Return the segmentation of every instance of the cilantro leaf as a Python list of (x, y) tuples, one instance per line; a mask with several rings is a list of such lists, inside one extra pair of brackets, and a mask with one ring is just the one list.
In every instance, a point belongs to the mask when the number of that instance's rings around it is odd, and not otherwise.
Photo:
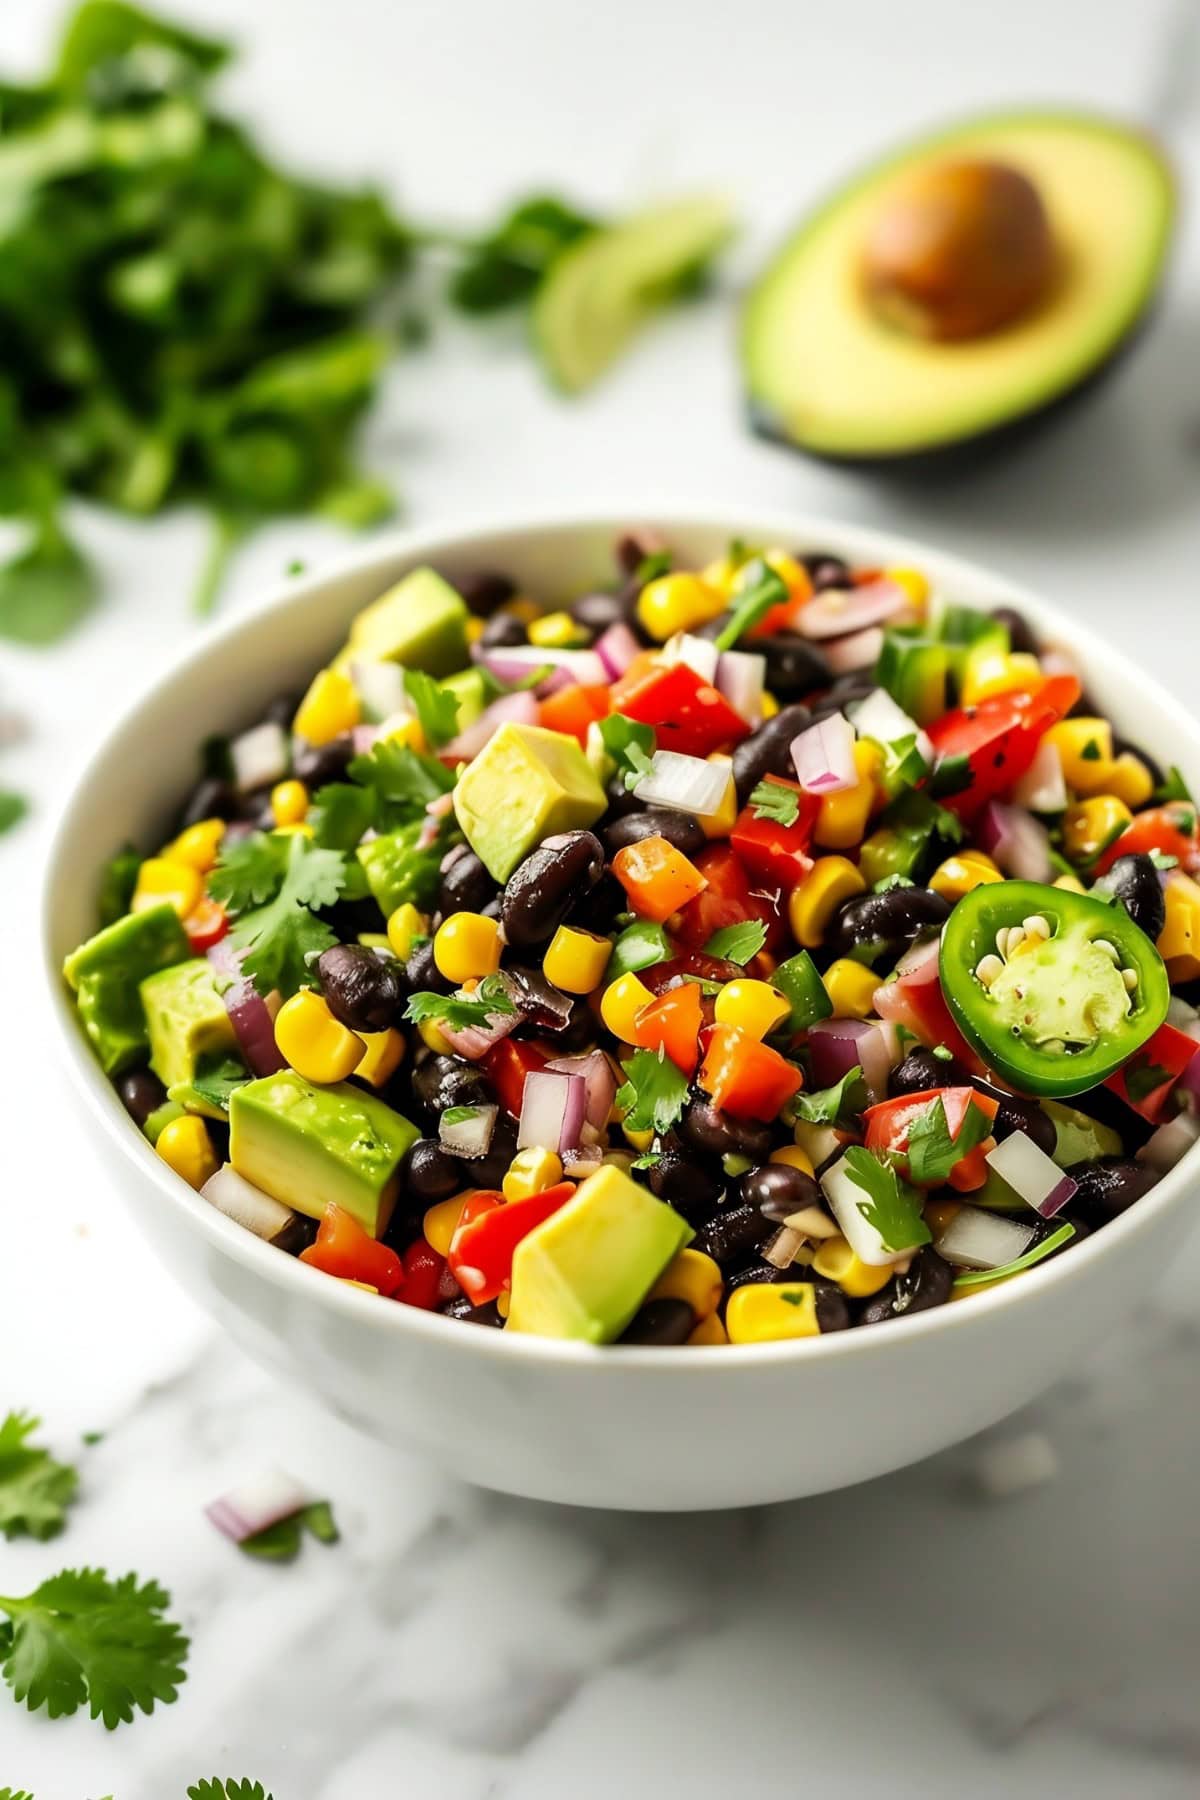
[(1148, 1054), (1141, 1052), (1125, 1066), (1123, 1071), (1126, 1093), (1132, 1103), (1139, 1104), (1155, 1091), (1171, 1079), (1171, 1071), (1152, 1061)]
[(953, 1053), (944, 1043), (937, 1043), (932, 1050), (932, 1054), (937, 1060), (948, 1062), (953, 1061)]
[(51, 1718), (73, 1713), (87, 1703), (93, 1718), (102, 1718), (108, 1730), (133, 1720), (135, 1707), (151, 1714), (155, 1701), (173, 1703), (183, 1680), (188, 1641), (174, 1621), (163, 1616), (171, 1597), (154, 1580), (141, 1584), (134, 1573), (112, 1581), (103, 1570), (64, 1570), (42, 1582), (31, 1594), (18, 1598), (0, 1596), (0, 1610), (11, 1622), (0, 1628), (0, 1675), (31, 1712), (45, 1706)]
[(471, 995), (459, 991), (449, 995), (423, 990), (409, 996), (404, 1017), (409, 1021), (418, 1024), (428, 1019), (456, 1031), (474, 1027), (487, 1028), (492, 1017), (513, 1015), (517, 1010), (500, 976), (492, 975), (483, 980)]
[(469, 1122), (479, 1115), (481, 1108), (475, 1105), (451, 1106), (440, 1114), (440, 1123), (451, 1126)]
[(415, 752), (409, 747), (385, 738), (376, 743), (368, 754), (355, 757), (347, 771), (352, 781), (370, 790), (375, 799), (377, 829), (383, 832), (393, 825), (423, 813), (427, 804), (453, 789), (456, 776), (437, 759)]
[(766, 926), (761, 920), (747, 920), (721, 928), (713, 934), (703, 947), (702, 954), (715, 958), (733, 962), (743, 967), (762, 950), (766, 936)]
[(24, 796), (13, 791), (0, 789), (0, 834), (7, 832), (20, 822), (28, 813), (28, 802)]
[(16, 1790), (6, 1786), (0, 1789), (0, 1800), (36, 1800), (29, 1790)]
[(598, 730), (605, 749), (614, 760), (627, 788), (632, 789), (650, 769), (656, 742), (654, 728), (615, 712), (598, 721)]
[(261, 1783), (247, 1779), (217, 1778), (213, 1777), (202, 1780), (186, 1788), (187, 1800), (274, 1800), (274, 1796), (266, 1791)]
[(233, 942), (247, 953), (242, 960), (242, 971), (252, 979), (261, 995), (276, 989), (286, 998), (310, 981), (310, 963), (338, 941), (329, 926), (308, 909), (333, 905), (341, 892), (347, 875), (341, 854), (315, 845), (300, 833), (282, 839), (287, 862), (277, 894), (269, 903), (239, 917), (231, 933)]
[(893, 1255), (932, 1241), (931, 1234), (921, 1215), (922, 1197), (898, 1177), (895, 1169), (882, 1163), (863, 1146), (853, 1146), (844, 1153), (842, 1162), (851, 1180), (867, 1197), (865, 1201), (857, 1203), (860, 1213), (878, 1234), (884, 1248)]
[(448, 295), (455, 306), (471, 316), (496, 312), (530, 299), (553, 262), (571, 243), (597, 228), (598, 222), (555, 195), (538, 195), (519, 203), (492, 232), (463, 246), (467, 257), (452, 276)]
[(339, 1533), (328, 1501), (315, 1501), (240, 1542), (238, 1548), (246, 1554), (262, 1560), (277, 1561), (291, 1561), (299, 1552), (303, 1535), (306, 1531), (324, 1545), (338, 1542)]
[(658, 1166), (663, 1160), (662, 1153), (651, 1149), (641, 1153), (630, 1164), (631, 1170), (645, 1170)]
[(195, 1094), (223, 1112), (228, 1113), (230, 1098), (234, 1090), (248, 1082), (251, 1076), (240, 1060), (232, 1057), (223, 1057), (198, 1067), (189, 1085)]
[(45, 1541), (63, 1528), (66, 1507), (74, 1500), (77, 1486), (77, 1473), (73, 1467), (57, 1462), (48, 1451), (27, 1442), (41, 1421), (32, 1415), (10, 1412), (0, 1424), (0, 1530), (7, 1539), (24, 1533)]
[(868, 1096), (861, 1068), (856, 1065), (845, 1074), (838, 1083), (822, 1090), (800, 1091), (791, 1102), (796, 1119), (812, 1124), (851, 1125), (869, 1104)]
[(653, 1130), (660, 1134), (669, 1130), (681, 1116), (687, 1100), (688, 1082), (676, 1065), (666, 1057), (663, 1050), (654, 1051), (642, 1049), (636, 1051), (625, 1067), (626, 1080), (616, 1094), (616, 1103), (623, 1113), (626, 1129), (633, 1131)]
[(944, 1183), (957, 1163), (991, 1133), (991, 1121), (974, 1100), (969, 1102), (957, 1135), (951, 1138), (943, 1100), (939, 1097), (909, 1123), (907, 1159), (911, 1179), (923, 1185)]
[(795, 825), (799, 815), (799, 795), (793, 787), (776, 779), (765, 778), (756, 785), (749, 797), (749, 807), (756, 818), (769, 820), (785, 827)]
[(455, 694), (440, 684), (426, 672), (415, 669), (407, 669), (403, 677), (405, 690), (412, 703), (426, 740), (431, 746), (438, 747), (452, 739), (456, 733), (459, 708), (459, 701)]
[(1176, 856), (1166, 854), (1154, 848), (1149, 853), (1151, 861), (1156, 869), (1165, 872), (1178, 866), (1179, 860)]
[(1194, 798), (1183, 775), (1177, 766), (1172, 765), (1165, 780), (1156, 790), (1153, 796), (1156, 803), (1168, 803), (1172, 801), (1183, 801), (1194, 804)]
[(993, 1269), (965, 1271), (956, 1278), (953, 1285), (958, 1288), (988, 1284), (1024, 1270), (1034, 1265), (1066, 1244), (1075, 1236), (1075, 1227), (1069, 1223), (1064, 1223), (1048, 1236), (1011, 1262)]
[(662, 549), (643, 557), (634, 571), (633, 580), (640, 585), (644, 585), (670, 572), (673, 561), (673, 552), (669, 549)]
[(313, 798), (309, 821), (313, 829), (313, 841), (322, 847), (348, 852), (356, 846), (375, 820), (375, 799), (370, 789), (347, 783), (331, 783), (318, 789)]
[(279, 890), (286, 870), (289, 846), (300, 834), (291, 837), (257, 832), (222, 851), (208, 881), (209, 894), (232, 913), (242, 913), (271, 900)]
[(969, 757), (965, 752), (940, 756), (936, 759), (930, 776), (929, 792), (936, 797), (948, 797), (970, 788), (974, 779)]
[(775, 606), (786, 603), (789, 596), (786, 584), (777, 572), (760, 558), (745, 566), (741, 587), (729, 618), (715, 641), (719, 651), (728, 651)]

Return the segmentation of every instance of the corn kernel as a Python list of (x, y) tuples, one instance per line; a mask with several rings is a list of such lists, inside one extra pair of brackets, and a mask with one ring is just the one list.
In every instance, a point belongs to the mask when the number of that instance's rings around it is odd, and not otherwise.
[(306, 816), (309, 804), (308, 789), (302, 781), (291, 779), (279, 783), (271, 790), (270, 801), (272, 815), (276, 826), (281, 827), (302, 822)]
[(140, 865), (130, 905), (131, 912), (137, 913), (166, 902), (170, 904), (181, 917), (186, 917), (195, 909), (203, 894), (203, 878), (200, 872), (186, 863), (170, 861), (164, 858), (148, 858)]
[[(739, 811), (735, 784), (731, 780), (727, 786), (722, 802), (714, 813), (697, 816), (697, 821), (708, 838), (729, 837), (735, 825)], [(732, 768), (732, 758), (727, 752), (713, 752), (705, 760)]]
[(220, 845), (226, 829), (226, 822), (219, 818), (210, 818), (196, 823), (182, 831), (160, 854), (163, 860), (186, 865), (205, 875), (215, 864)]
[(761, 700), (761, 715), (764, 722), (778, 714), (780, 710), (779, 700), (769, 690), (764, 690)]
[(814, 1167), (811, 1159), (804, 1150), (797, 1145), (786, 1145), (772, 1151), (768, 1159), (772, 1163), (779, 1163), (796, 1168), (811, 1177), (814, 1175)]
[(1131, 822), (1132, 816), (1128, 807), (1113, 795), (1103, 794), (1070, 805), (1064, 817), (1063, 838), (1065, 852), (1072, 861), (1085, 864), (1093, 861)]
[(347, 674), (331, 669), (323, 669), (315, 676), (299, 706), (293, 725), (294, 732), (312, 745), (324, 745), (359, 723), (361, 719), (360, 703), (352, 682)]
[(561, 925), (557, 930), (543, 958), (543, 973), (551, 983), (568, 993), (578, 995), (588, 994), (601, 983), (612, 951), (612, 941), (579, 928)]
[(701, 1321), (694, 1329), (686, 1341), (688, 1346), (720, 1346), (729, 1344), (729, 1338), (718, 1315), (714, 1311)]
[(719, 1303), (723, 1289), (723, 1280), (720, 1268), (713, 1258), (701, 1251), (685, 1248), (673, 1258), (646, 1297), (647, 1301), (662, 1299), (681, 1299), (689, 1305), (698, 1321), (713, 1313)]
[(721, 594), (723, 602), (727, 602), (733, 591), (734, 583), (742, 566), (742, 562), (728, 555), (709, 562), (700, 572), (702, 579), (708, 587)]
[(621, 1127), (622, 1133), (626, 1141), (634, 1152), (640, 1155), (648, 1151), (652, 1144), (655, 1133), (652, 1129), (642, 1130), (635, 1130), (622, 1123)]
[(536, 621), (541, 615), (541, 610), (537, 603), (527, 596), (517, 593), (496, 610), (504, 614), (514, 617), (527, 627)]
[(442, 1257), (447, 1255), (465, 1203), (469, 1193), (465, 1191), (436, 1204), (424, 1213), (422, 1228), (426, 1242)]
[(560, 610), (542, 615), (530, 622), (527, 632), (529, 643), (542, 648), (567, 648), (585, 642), (587, 636), (568, 612)]
[(791, 930), (798, 943), (805, 948), (814, 949), (821, 945), (826, 927), (843, 901), (865, 891), (866, 884), (857, 868), (843, 856), (827, 856), (818, 859), (810, 873), (788, 896), (788, 914)]
[(698, 574), (682, 572), (661, 576), (647, 583), (639, 593), (636, 609), (639, 622), (650, 636), (661, 644), (678, 632), (688, 632), (718, 615), (725, 607), (725, 595), (710, 587)]
[(1122, 752), (1110, 765), (1105, 788), (1133, 810), (1137, 810), (1147, 805), (1154, 793), (1154, 780), (1146, 764), (1132, 752)]
[(967, 849), (961, 853), (949, 856), (942, 862), (929, 880), (929, 887), (952, 904), (979, 885), (1004, 879), (995, 863), (985, 853)]
[(820, 1335), (816, 1311), (816, 1290), (812, 1283), (799, 1282), (778, 1284), (749, 1284), (734, 1290), (726, 1306), (725, 1325), (731, 1344), (761, 1343)]
[(464, 911), (451, 914), (439, 927), (433, 939), (433, 957), (438, 970), (444, 978), (458, 985), (496, 973), (499, 969), (502, 946), (498, 921), (478, 913)]
[(411, 903), (404, 902), (388, 917), (386, 929), (388, 944), (398, 959), (403, 962), (407, 961), (416, 940), (428, 935), (429, 919)]
[(850, 849), (860, 843), (876, 799), (876, 779), (881, 766), (881, 751), (872, 740), (860, 739), (854, 744), (853, 755), (857, 777), (856, 786), (823, 796), (813, 834), (814, 842), (825, 849)]
[(433, 1019), (424, 1019), (417, 1026), (418, 1034), (425, 1046), (438, 1055), (455, 1055), (454, 1047), (449, 1041)]
[(362, 1037), (350, 1031), (335, 1018), (322, 997), (310, 989), (302, 989), (281, 1005), (274, 1024), (275, 1044), (290, 1066), (304, 1079), (318, 1085), (334, 1083), (345, 1079), (356, 1070), (363, 1057), (364, 1042)]
[(486, 628), (486, 621), (480, 617), (472, 615), (465, 621), (465, 637), (469, 646), (479, 642)]
[(186, 1114), (168, 1122), (161, 1130), (154, 1146), (157, 1154), (194, 1189), (198, 1190), (217, 1172), (219, 1165), (204, 1118), (191, 1114)]
[(1166, 882), (1164, 893), (1165, 923), (1157, 942), (1157, 947), (1165, 962), (1172, 982), (1190, 982), (1200, 976), (1200, 885), (1180, 871), (1174, 871)]
[(1074, 874), (1065, 874), (1056, 878), (1052, 885), (1056, 888), (1073, 893), (1084, 894), (1087, 890), (1083, 882)]
[(305, 821), (274, 826), (275, 834), (287, 836), (298, 835), (311, 839), (314, 835), (314, 829), (312, 825)]
[(836, 1282), (845, 1294), (852, 1298), (865, 1298), (880, 1291), (892, 1277), (893, 1271), (891, 1265), (873, 1266), (862, 1262), (845, 1239), (839, 1235), (821, 1243), (814, 1257), (812, 1266), (817, 1274)]
[(509, 1290), (502, 1290), (496, 1298), (495, 1304), (498, 1315), (503, 1319), (508, 1319), (511, 1301), (511, 1295)]
[(1086, 795), (1104, 791), (1107, 785), (1113, 760), (1112, 730), (1108, 721), (1098, 717), (1077, 716), (1059, 721), (1045, 735), (1045, 740), (1058, 750), (1064, 777), (1069, 787), (1077, 793)]
[(402, 1062), (405, 1052), (405, 1041), (401, 1033), (393, 1027), (379, 1032), (364, 1032), (359, 1034), (365, 1047), (362, 1057), (353, 1070), (354, 1075), (377, 1088), (384, 1086)]
[(886, 567), (883, 571), (884, 578), (903, 589), (909, 601), (915, 608), (922, 610), (926, 607), (930, 594), (930, 585), (927, 578), (921, 570), (907, 565)]
[(1037, 656), (1025, 653), (998, 653), (990, 655), (967, 658), (961, 687), (961, 703), (966, 706), (976, 705), (989, 698), (1012, 692), (1033, 692), (1043, 683), (1044, 676)]
[(739, 1027), (756, 1039), (763, 1039), (790, 1015), (791, 1006), (786, 996), (765, 982), (742, 977), (725, 982), (715, 1000), (715, 1018), (718, 1023)]
[(641, 1008), (651, 1003), (655, 997), (634, 973), (625, 973), (605, 988), (600, 1004), (601, 1017), (608, 1030), (624, 1043), (637, 1044), (635, 1016)]
[(554, 1152), (541, 1147), (531, 1147), (516, 1153), (500, 1185), (506, 1201), (511, 1201), (528, 1198), (555, 1186), (563, 1180), (563, 1167), (560, 1157)]
[(833, 1016), (845, 1019), (866, 1019), (873, 1011), (874, 994), (879, 984), (879, 978), (873, 970), (849, 958), (842, 958), (835, 961), (826, 972), (823, 979), (829, 997), (833, 1004)]
[(384, 720), (379, 727), (380, 738), (399, 747), (409, 748), (420, 754), (426, 754), (429, 747), (421, 724), (415, 716), (405, 713), (397, 713)]

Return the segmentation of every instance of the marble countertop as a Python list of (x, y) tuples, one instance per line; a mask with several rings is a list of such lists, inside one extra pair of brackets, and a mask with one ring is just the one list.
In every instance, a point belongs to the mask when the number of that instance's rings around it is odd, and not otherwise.
[[(471, 1490), (361, 1439), (247, 1361), (167, 1282), (127, 1219), (56, 1076), (30, 934), (50, 820), (101, 729), (188, 639), (185, 593), (203, 538), (195, 518), (137, 530), (91, 514), (80, 525), (106, 577), (106, 603), (68, 645), (46, 657), (0, 649), (0, 710), (26, 721), (27, 737), (0, 755), (0, 781), (34, 795), (32, 819), (0, 844), (0, 1083), (6, 1128), (0, 1198), (0, 1405), (37, 1409), (56, 1450), (80, 1461), (83, 1493), (61, 1542), (0, 1544), (0, 1588), (18, 1593), (64, 1563), (99, 1562), (160, 1577), (193, 1640), (188, 1679), (178, 1703), (111, 1735), (86, 1719), (30, 1718), (0, 1697), (0, 1779), (46, 1800), (176, 1800), (203, 1774), (257, 1777), (281, 1800), (580, 1800), (791, 1791), (886, 1795), (1182, 1800), (1200, 1791), (1198, 1519), (1200, 1515), (1200, 1242), (1112, 1326), (1102, 1353), (988, 1441), (1034, 1431), (1052, 1445), (1057, 1475), (1004, 1501), (978, 1487), (979, 1442), (858, 1490), (758, 1512), (676, 1518), (573, 1513)], [(736, 16), (671, 0), (618, 0), (587, 14), (546, 1), (342, 2), (196, 0), (192, 14), (247, 41), (230, 96), (296, 158), (349, 173), (393, 169), (397, 195), (466, 218), (547, 173), (600, 207), (719, 178), (744, 200), (748, 228), (734, 281), (836, 172), (929, 118), (1027, 99), (1115, 107), (1164, 129), (1193, 188), (1200, 179), (1199, 8), (1183, 0), (1016, 0), (990, 11), (937, 0), (827, 8), (745, 0)], [(600, 496), (715, 498), (903, 526), (1038, 585), (1193, 699), (1200, 530), (1200, 234), (1186, 223), (1168, 296), (1146, 342), (1101, 391), (1006, 462), (935, 486), (887, 485), (794, 460), (749, 438), (738, 420), (727, 294), (678, 317), (649, 339), (593, 399), (568, 407), (547, 396), (516, 338), (446, 331), (395, 371), (370, 432), (373, 459), (401, 484), (412, 522)], [(344, 1537), (285, 1568), (249, 1565), (201, 1517), (208, 1498), (275, 1461), (333, 1500)], [(335, 538), (299, 524), (267, 532), (240, 557), (227, 607), (249, 609), (293, 557), (319, 558)], [(0, 12), (0, 66), (32, 65), (59, 5), (29, 0)]]

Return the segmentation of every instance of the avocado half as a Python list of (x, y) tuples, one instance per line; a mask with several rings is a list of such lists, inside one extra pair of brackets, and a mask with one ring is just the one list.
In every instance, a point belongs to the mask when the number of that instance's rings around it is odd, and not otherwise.
[[(1061, 403), (1113, 362), (1155, 299), (1170, 239), (1175, 207), (1173, 178), (1151, 139), (1117, 123), (1087, 116), (1032, 113), (975, 120), (916, 143), (859, 176), (822, 205), (789, 240), (752, 288), (742, 322), (742, 362), (752, 424), (762, 435), (829, 460), (889, 465), (940, 460), (943, 452), (991, 442)], [(1057, 244), (1060, 268), (1051, 292), (1030, 314), (989, 335), (964, 342), (939, 342), (908, 335), (878, 318), (866, 296), (860, 260), (870, 227), (892, 185), (932, 160), (962, 155), (1010, 164), (1031, 179), (1041, 195)]]

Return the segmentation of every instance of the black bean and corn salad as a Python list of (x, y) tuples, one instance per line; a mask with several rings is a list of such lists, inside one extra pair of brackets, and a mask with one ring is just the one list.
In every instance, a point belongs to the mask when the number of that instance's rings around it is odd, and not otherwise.
[(102, 926), (64, 965), (84, 1029), (129, 1113), (167, 1165), (233, 1221), (332, 1278), (457, 1320), (590, 1343), (741, 1345), (871, 1326), (978, 1294), (1065, 1250), (1137, 1201), (1200, 1135), (1200, 828), (1183, 778), (1120, 739), (1086, 699), (1068, 656), (1038, 644), (1021, 616), (960, 607), (911, 567), (851, 568), (835, 556), (733, 546), (721, 561), (692, 570), (655, 542), (624, 539), (613, 586), (545, 610), (498, 572), (451, 583), (430, 567), (414, 571), (355, 618), (346, 644), (301, 697), (281, 695), (248, 730), (205, 746), (203, 773), (160, 850), (116, 856), (103, 881)]

